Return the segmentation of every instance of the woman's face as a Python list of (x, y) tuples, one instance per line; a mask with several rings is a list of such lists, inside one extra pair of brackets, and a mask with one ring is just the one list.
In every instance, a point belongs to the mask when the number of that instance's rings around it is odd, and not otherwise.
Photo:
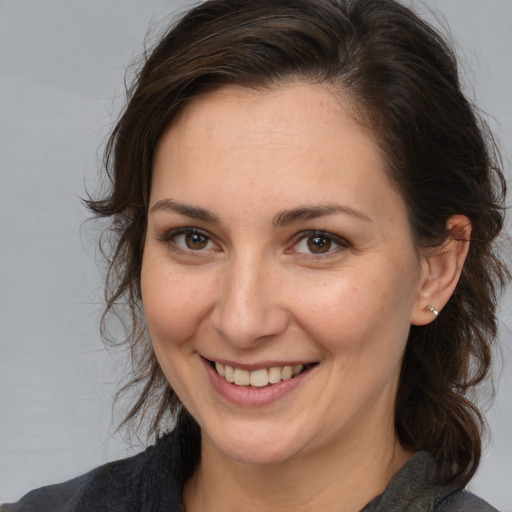
[(228, 86), (192, 102), (163, 136), (156, 152), (142, 271), (142, 291), (145, 313), (156, 355), (169, 382), (202, 429), (203, 439), (226, 457), (251, 464), (275, 463), (326, 450), (342, 450), (393, 434), (394, 403), (401, 362), (413, 314), (422, 306), (420, 290), (426, 266), (414, 246), (403, 201), (385, 174), (383, 158), (371, 133), (355, 122), (332, 94), (320, 86), (295, 84), (262, 93)]

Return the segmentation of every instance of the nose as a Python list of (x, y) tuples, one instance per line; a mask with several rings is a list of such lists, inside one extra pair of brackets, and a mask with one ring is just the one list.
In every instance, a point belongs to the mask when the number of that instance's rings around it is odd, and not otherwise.
[(215, 331), (236, 348), (249, 348), (279, 335), (286, 330), (289, 320), (289, 315), (286, 309), (279, 299), (283, 283), (278, 270), (263, 260), (257, 261), (253, 258), (244, 258), (232, 263), (223, 275), (219, 289), (219, 295), (212, 313), (211, 320)]

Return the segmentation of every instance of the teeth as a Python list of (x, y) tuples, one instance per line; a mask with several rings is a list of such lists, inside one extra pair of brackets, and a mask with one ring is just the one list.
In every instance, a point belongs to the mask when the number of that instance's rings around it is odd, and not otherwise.
[(250, 383), (252, 386), (259, 387), (263, 387), (268, 385), (269, 380), (268, 376), (268, 372), (265, 368), (260, 370), (250, 372)]
[(216, 371), (223, 377), (225, 376), (225, 369), (223, 365), (217, 362), (215, 364)]
[(281, 368), (277, 367), (273, 367), (268, 370), (268, 379), (269, 383), (273, 384), (278, 383), (281, 381)]
[(290, 366), (285, 366), (282, 371), (282, 379), (284, 380), (288, 380), (292, 378), (294, 370), (294, 367)]
[(253, 371), (249, 371), (233, 367), (216, 362), (215, 367), (217, 373), (231, 383), (242, 386), (264, 387), (270, 384), (277, 384), (283, 380), (288, 380), (302, 372), (305, 366), (302, 364), (292, 365), (281, 367), (274, 367), (267, 369), (260, 369)]
[[(234, 381), (234, 368), (230, 366), (226, 365), (224, 368), (224, 377), (228, 382), (233, 383)], [(222, 365), (218, 364), (222, 367)], [(221, 374), (220, 371), (219, 374)]]
[(248, 371), (246, 370), (238, 369), (238, 368), (234, 370), (234, 383), (238, 385), (241, 385), (246, 386), (250, 384), (250, 376)]

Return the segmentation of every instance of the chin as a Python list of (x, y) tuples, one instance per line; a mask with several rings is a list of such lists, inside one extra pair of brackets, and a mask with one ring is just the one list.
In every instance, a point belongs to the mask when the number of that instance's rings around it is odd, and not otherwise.
[(225, 424), (215, 431), (202, 431), (203, 443), (211, 444), (216, 452), (241, 464), (260, 466), (278, 464), (293, 458), (303, 447), (306, 441), (289, 429), (285, 429), (274, 424), (266, 428), (262, 424), (248, 426), (229, 427)]

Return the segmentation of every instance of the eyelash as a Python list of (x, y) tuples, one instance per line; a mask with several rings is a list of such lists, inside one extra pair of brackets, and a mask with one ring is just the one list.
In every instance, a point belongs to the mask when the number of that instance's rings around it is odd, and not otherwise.
[(187, 227), (172, 230), (167, 232), (157, 240), (165, 244), (172, 250), (181, 254), (192, 257), (206, 257), (205, 250), (200, 249), (196, 250), (190, 248), (186, 249), (179, 247), (176, 242), (176, 238), (181, 235), (198, 235), (206, 240), (207, 245), (210, 242), (214, 243), (211, 236), (206, 232), (197, 228)]
[[(290, 248), (284, 250), (287, 255), (295, 252), (308, 261), (317, 261), (325, 259), (343, 250), (352, 248), (352, 246), (346, 239), (325, 231), (313, 230), (297, 233)], [(206, 240), (206, 245), (210, 242), (215, 244), (209, 234), (201, 229), (190, 227), (185, 227), (172, 230), (167, 232), (157, 240), (168, 245), (174, 251), (192, 257), (204, 257), (212, 250), (210, 249), (206, 255), (207, 250), (203, 249), (194, 250), (189, 248), (185, 249), (178, 246), (175, 240), (179, 235), (198, 235)], [(324, 253), (316, 253), (296, 251), (294, 249), (303, 241), (307, 243), (307, 240), (314, 237), (324, 239), (330, 243), (334, 243), (338, 247), (330, 248)]]
[(307, 243), (308, 239), (314, 238), (319, 238), (327, 240), (337, 245), (337, 247), (329, 248), (327, 252), (314, 254), (310, 252), (301, 252), (297, 251), (303, 258), (309, 261), (317, 261), (329, 258), (343, 250), (349, 249), (353, 246), (345, 239), (329, 232), (316, 230), (310, 230), (308, 231), (302, 232), (296, 235), (295, 240), (291, 248), (286, 250), (287, 253), (293, 252), (293, 249), (297, 247), (297, 245), (303, 241)]

